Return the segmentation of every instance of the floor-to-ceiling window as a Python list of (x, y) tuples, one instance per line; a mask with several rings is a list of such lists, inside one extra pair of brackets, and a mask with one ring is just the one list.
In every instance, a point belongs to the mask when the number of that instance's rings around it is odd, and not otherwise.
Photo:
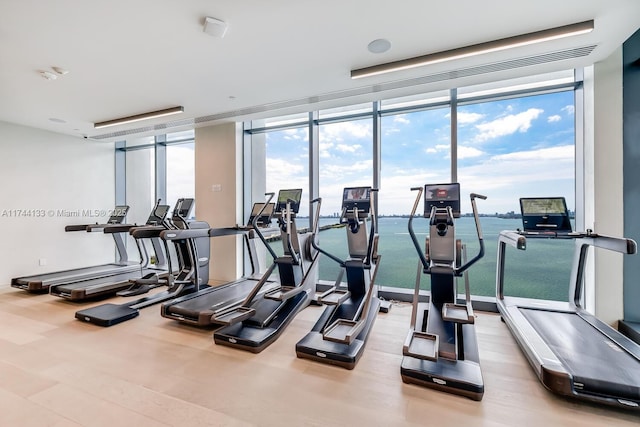
[(173, 206), (179, 198), (195, 198), (195, 173), (194, 130), (173, 133), (166, 136), (166, 203)]
[[(372, 111), (372, 103), (321, 111), (318, 119), (319, 165), (318, 171), (320, 194), (322, 202), (320, 225), (337, 224), (340, 219), (342, 204), (343, 188), (350, 187), (373, 186)], [(341, 259), (348, 258), (347, 233), (346, 228), (327, 228), (319, 234), (319, 244), (325, 250)], [(324, 257), (320, 259), (319, 280), (335, 281), (339, 273), (339, 265), (331, 259)], [(366, 225), (370, 229), (370, 221)]]
[[(432, 183), (459, 182), (461, 186), (461, 204), (463, 216), (458, 220), (457, 236), (467, 243), (469, 256), (473, 256), (478, 246), (473, 219), (464, 215), (470, 213), (469, 192), (487, 195), (487, 201), (477, 201), (487, 249), (484, 259), (470, 270), (472, 294), (493, 296), (495, 292), (495, 244), (499, 230), (518, 228), (520, 224), (518, 199), (527, 196), (564, 196), (571, 212), (580, 208), (575, 205), (576, 173), (575, 90), (581, 83), (575, 81), (572, 71), (550, 74), (379, 101), (376, 109), (369, 103), (286, 118), (269, 119), (279, 125), (270, 130), (264, 121), (254, 127), (265, 141), (268, 183), (280, 179), (284, 182), (319, 183), (319, 194), (323, 199), (323, 222), (334, 220), (337, 213), (341, 188), (350, 185), (379, 185), (380, 242), (379, 251), (383, 258), (378, 275), (378, 285), (413, 288), (418, 258), (407, 232), (407, 220), (417, 193), (410, 189)], [(540, 241), (529, 251), (518, 253), (507, 273), (549, 279), (552, 284), (546, 288), (524, 284), (513, 290), (517, 295), (566, 300), (567, 278), (563, 277), (568, 269), (571, 248), (564, 248), (562, 243)], [(345, 238), (339, 229), (319, 233), (321, 245), (337, 248)], [(426, 237), (426, 220), (418, 217), (413, 223), (420, 239)], [(550, 261), (535, 260), (536, 253), (550, 254), (549, 245), (553, 245), (557, 255)], [(306, 168), (312, 148), (317, 147), (317, 170)], [(273, 167), (286, 170), (285, 174), (274, 175)], [(317, 129), (317, 137), (310, 135), (308, 129)], [(377, 162), (380, 166), (378, 178), (375, 168)], [(421, 202), (417, 214), (423, 216)], [(310, 174), (311, 179), (304, 179), (304, 173)]]
[[(487, 195), (487, 201), (478, 201), (478, 208), (484, 215), (481, 222), (485, 236), (487, 256), (470, 270), (472, 294), (490, 296), (495, 294), (495, 259), (497, 236), (501, 230), (521, 228), (519, 198), (524, 197), (544, 197), (561, 196), (566, 198), (568, 209), (575, 213), (575, 155), (574, 94), (572, 90), (544, 94), (512, 97), (500, 100), (486, 100), (460, 105), (458, 109), (458, 180), (470, 191)], [(529, 239), (527, 251), (510, 251), (506, 274), (510, 295), (567, 301), (573, 242), (547, 239)], [(468, 248), (472, 252), (478, 247), (472, 239)]]
[[(379, 251), (382, 256), (382, 261), (379, 267), (377, 283), (384, 286), (408, 288), (414, 287), (418, 256), (408, 233), (407, 223), (418, 192), (410, 190), (428, 183), (445, 183), (451, 181), (451, 123), (449, 97), (448, 91), (433, 94), (386, 100), (381, 101), (381, 164), (379, 240)], [(423, 241), (429, 223), (425, 219), (419, 218), (414, 221), (414, 229)], [(423, 208), (421, 203), (417, 211), (418, 216), (422, 218)]]
[[(116, 186), (117, 190), (116, 198), (131, 206), (126, 221), (131, 224), (145, 224), (156, 202), (160, 199), (161, 204), (168, 204), (173, 208), (178, 198), (194, 197), (195, 189), (194, 158), (194, 130), (189, 130), (161, 135), (128, 139), (122, 144), (117, 144), (117, 150), (124, 150), (124, 157), (116, 162), (116, 172), (125, 184), (121, 187)], [(128, 245), (130, 258), (136, 258), (138, 251), (130, 241)], [(143, 242), (149, 255), (152, 249), (148, 242)]]

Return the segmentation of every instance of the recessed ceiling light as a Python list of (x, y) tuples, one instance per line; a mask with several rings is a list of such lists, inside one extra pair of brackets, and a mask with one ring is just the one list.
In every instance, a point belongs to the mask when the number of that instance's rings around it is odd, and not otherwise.
[[(358, 69), (351, 70), (351, 78), (354, 79), (415, 68), (433, 64), (481, 55), (558, 39), (588, 33), (594, 30), (594, 19), (577, 23), (509, 37), (428, 54)], [(368, 45), (371, 52), (371, 45), (379, 41), (375, 40)]]
[(387, 52), (391, 47), (391, 43), (389, 40), (385, 39), (378, 39), (374, 40), (368, 44), (368, 50), (372, 53), (378, 54), (381, 53)]
[(94, 128), (98, 129), (106, 127), (119, 125), (131, 123), (143, 120), (151, 119), (180, 113), (184, 112), (184, 106), (178, 106), (170, 108), (156, 111), (154, 111), (110, 120), (101, 122), (94, 123)]

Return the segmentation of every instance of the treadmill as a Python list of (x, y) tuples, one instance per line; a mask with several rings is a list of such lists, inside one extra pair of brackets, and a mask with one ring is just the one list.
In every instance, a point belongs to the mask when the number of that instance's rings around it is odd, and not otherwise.
[[(114, 304), (108, 303), (77, 311), (75, 316), (78, 320), (105, 327), (112, 326), (137, 317), (141, 309), (179, 297), (185, 294), (198, 291), (201, 285), (205, 286), (208, 281), (209, 265), (209, 239), (201, 238), (189, 239), (185, 238), (173, 241), (180, 268), (176, 273), (171, 266), (171, 257), (168, 257), (169, 269), (170, 273), (165, 280), (158, 277), (136, 279), (132, 286), (146, 286), (151, 284), (164, 285), (167, 289), (139, 299), (120, 304)], [(172, 231), (188, 229), (209, 229), (209, 224), (203, 221), (188, 220), (194, 204), (194, 199), (189, 198), (178, 200), (171, 219)], [(137, 239), (147, 239), (157, 237), (168, 231), (157, 227), (139, 227), (132, 230), (131, 235)], [(166, 241), (164, 250), (168, 253)]]
[[(593, 247), (626, 254), (635, 254), (637, 249), (635, 240), (597, 235), (590, 230), (584, 232), (572, 232), (564, 197), (549, 198), (524, 198), (520, 200), (523, 220), (523, 230), (500, 232), (497, 256), (496, 299), (499, 312), (543, 385), (553, 393), (585, 401), (605, 404), (634, 411), (640, 410), (640, 346), (588, 312), (584, 308), (584, 278), (589, 249)], [(507, 245), (522, 250), (526, 249), (528, 239), (575, 239), (575, 250), (568, 302), (552, 301), (505, 296), (506, 281), (504, 277)]]
[[(53, 285), (110, 276), (126, 272), (130, 272), (139, 270), (139, 262), (129, 262), (123, 236), (127, 232), (123, 232), (111, 233), (115, 243), (119, 261), (100, 265), (66, 270), (16, 278), (12, 278), (11, 283), (12, 287), (25, 290), (32, 293), (44, 293), (49, 292), (49, 287)], [(115, 207), (113, 214), (108, 220), (106, 224), (89, 224), (69, 225), (64, 228), (66, 232), (82, 231), (89, 232), (102, 232), (105, 227), (124, 223), (123, 222), (130, 206), (120, 205)]]
[[(224, 228), (214, 228), (206, 230), (174, 230), (163, 235), (166, 239), (175, 240), (188, 236), (192, 238), (203, 237), (216, 237), (242, 234), (248, 251), (251, 268), (251, 274), (228, 283), (213, 287), (204, 288), (199, 291), (162, 304), (161, 309), (161, 315), (166, 318), (197, 326), (221, 325), (214, 321), (215, 316), (233, 307), (240, 305), (258, 282), (261, 276), (256, 250), (255, 241), (256, 235), (253, 224), (255, 219), (256, 226), (262, 229), (263, 234), (268, 232), (271, 223), (275, 205), (274, 203), (254, 203), (247, 226), (240, 226)], [(268, 281), (273, 286), (265, 286), (265, 292), (277, 284), (273, 281)]]
[[(141, 258), (137, 269), (109, 276), (67, 283), (55, 284), (51, 285), (49, 289), (50, 294), (72, 301), (80, 301), (110, 296), (130, 287), (133, 280), (152, 275), (157, 275), (164, 278), (169, 274), (166, 258), (166, 254), (158, 237), (153, 237), (151, 241), (155, 256), (156, 263), (152, 265), (143, 241), (134, 238)], [(151, 212), (144, 226), (129, 224), (105, 225), (103, 229), (104, 233), (119, 233), (126, 232), (130, 233), (135, 229), (144, 228), (168, 229), (167, 217), (170, 207), (169, 205), (160, 205), (159, 199)], [(145, 293), (141, 290), (137, 293)], [(147, 286), (146, 291), (151, 289)]]

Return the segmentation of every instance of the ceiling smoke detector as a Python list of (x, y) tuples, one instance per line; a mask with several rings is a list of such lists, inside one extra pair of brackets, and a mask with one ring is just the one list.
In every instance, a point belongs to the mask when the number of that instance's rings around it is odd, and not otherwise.
[(205, 17), (203, 31), (208, 34), (214, 37), (222, 38), (225, 36), (228, 26), (224, 21), (211, 17)]
[(53, 66), (52, 69), (54, 71), (58, 74), (61, 75), (65, 75), (69, 73), (69, 71), (63, 68), (55, 66)]
[(58, 76), (55, 74), (49, 71), (39, 71), (39, 74), (45, 79), (51, 81), (56, 80)]

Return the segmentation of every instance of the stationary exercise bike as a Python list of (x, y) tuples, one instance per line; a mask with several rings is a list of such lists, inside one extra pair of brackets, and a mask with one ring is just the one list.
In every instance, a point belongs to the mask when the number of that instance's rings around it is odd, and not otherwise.
[[(410, 329), (403, 346), (403, 357), (401, 372), (403, 381), (462, 395), (475, 400), (482, 400), (484, 388), (480, 366), (474, 326), (474, 316), (471, 304), (468, 278), (466, 270), (484, 256), (484, 244), (475, 202), (476, 198), (485, 199), (487, 197), (473, 193), (470, 196), (479, 244), (479, 253), (469, 261), (464, 260), (464, 245), (455, 235), (455, 219), (460, 217), (460, 188), (459, 183), (424, 185), (424, 217), (429, 219), (429, 232), (423, 251), (413, 229), (413, 219), (423, 193), (423, 187), (411, 188), (418, 192), (408, 224), (408, 230), (420, 260), (415, 285)], [(429, 303), (419, 303), (420, 280), (423, 275), (429, 275), (431, 284)], [(465, 275), (465, 300), (463, 304), (457, 304), (456, 278)]]

